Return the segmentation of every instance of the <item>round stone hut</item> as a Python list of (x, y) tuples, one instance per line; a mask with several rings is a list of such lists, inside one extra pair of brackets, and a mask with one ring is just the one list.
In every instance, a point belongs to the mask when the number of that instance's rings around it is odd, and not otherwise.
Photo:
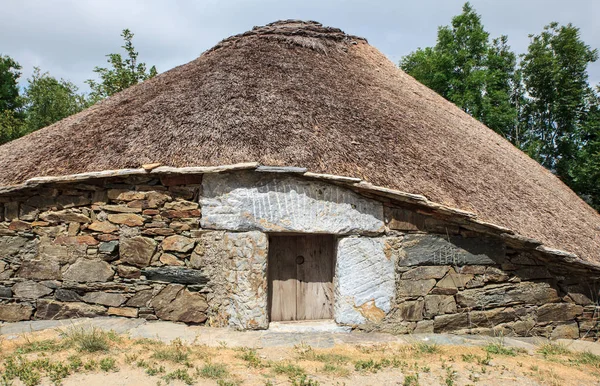
[(363, 39), (314, 22), (279, 21), (224, 40), (193, 61), (115, 95), (78, 114), (0, 147), (0, 321), (52, 319), (111, 315), (249, 329), (265, 329), (274, 321), (333, 319), (339, 325), (398, 333), (451, 332), (596, 339), (598, 332), (598, 294), (600, 274), (600, 216), (553, 175), (495, 133), (406, 74)]

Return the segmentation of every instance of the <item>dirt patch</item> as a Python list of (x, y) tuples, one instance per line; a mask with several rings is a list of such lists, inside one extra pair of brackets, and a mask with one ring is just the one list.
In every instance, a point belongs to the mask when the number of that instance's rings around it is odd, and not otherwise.
[(292, 347), (233, 347), (223, 342), (215, 347), (198, 344), (185, 344), (178, 340), (168, 343), (150, 339), (132, 339), (126, 336), (91, 328), (72, 327), (65, 329), (25, 334), (16, 339), (0, 341), (0, 384), (15, 385), (141, 385), (180, 385), (187, 384), (210, 385), (333, 385), (472, 385), (476, 384), (529, 385), (570, 385), (597, 384), (600, 380), (600, 356), (585, 352), (574, 352), (558, 344), (539, 345), (534, 353), (505, 346), (500, 338), (483, 347), (443, 346), (417, 341), (413, 343), (347, 344), (321, 349), (303, 343)]

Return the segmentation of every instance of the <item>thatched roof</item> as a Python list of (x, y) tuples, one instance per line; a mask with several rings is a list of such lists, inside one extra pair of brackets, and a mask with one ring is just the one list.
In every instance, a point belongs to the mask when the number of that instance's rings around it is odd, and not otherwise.
[(600, 215), (587, 205), (557, 178), (492, 131), (403, 72), (364, 40), (314, 22), (285, 21), (271, 24), (225, 40), (193, 61), (122, 92), (83, 112), (0, 147), (0, 185), (18, 184), (30, 177), (136, 167), (153, 162), (174, 166), (222, 165), (253, 161), (268, 165), (302, 166), (313, 172), (359, 177), (374, 184), (426, 196), (432, 201), (476, 213), (480, 219), (504, 226), (553, 247), (575, 253), (586, 260), (600, 262)]

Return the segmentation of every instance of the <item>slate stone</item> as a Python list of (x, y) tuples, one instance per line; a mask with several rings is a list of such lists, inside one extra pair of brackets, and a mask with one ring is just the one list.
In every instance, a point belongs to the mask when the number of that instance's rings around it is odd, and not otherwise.
[(16, 274), (17, 277), (35, 280), (61, 280), (60, 264), (56, 259), (44, 259), (42, 260), (24, 260)]
[(35, 315), (35, 319), (64, 319), (90, 317), (102, 316), (106, 315), (106, 308), (102, 306), (76, 302), (59, 302), (54, 300), (38, 299)]
[(136, 307), (147, 307), (149, 303), (153, 296), (153, 291), (151, 290), (144, 290), (138, 292), (126, 302), (125, 306)]
[(124, 303), (128, 299), (124, 295), (115, 293), (99, 292), (88, 292), (82, 297), (83, 301), (90, 303), (100, 304), (106, 306), (117, 307)]
[(483, 238), (466, 238), (459, 236), (413, 235), (408, 235), (405, 239), (404, 245), (405, 257), (399, 260), (399, 265), (404, 266), (427, 265), (451, 265), (455, 266), (470, 265), (491, 265), (503, 263), (505, 259), (505, 247), (503, 243), (494, 239), (482, 237)]
[(424, 304), (423, 300), (419, 300), (415, 301), (410, 301), (404, 302), (398, 305), (395, 315), (396, 316), (400, 317), (401, 320), (408, 321), (419, 321), (423, 319), (423, 314)]
[(445, 276), (448, 271), (450, 267), (448, 266), (424, 266), (420, 267), (417, 267), (406, 272), (402, 274), (402, 279), (410, 280), (419, 279), (417, 280), (428, 279), (440, 279)]
[(517, 314), (513, 308), (500, 308), (484, 311), (479, 311), (463, 312), (455, 314), (441, 315), (434, 317), (434, 332), (438, 333), (454, 331), (464, 329), (478, 328), (482, 327), (487, 328), (493, 328), (499, 324), (513, 321), (517, 318)]
[(118, 241), (110, 241), (108, 242), (103, 242), (99, 244), (98, 250), (100, 253), (113, 254), (117, 252), (119, 243)]
[(209, 280), (200, 270), (171, 266), (165, 266), (163, 267), (150, 267), (142, 270), (142, 275), (146, 276), (147, 280), (183, 284), (206, 284)]
[(484, 309), (521, 304), (536, 305), (540, 305), (559, 301), (558, 292), (547, 283), (522, 282), (520, 283), (490, 285), (480, 288), (468, 289), (461, 291), (456, 295), (457, 304), (462, 308), (475, 309)]
[(0, 286), (0, 298), (12, 298), (12, 292), (11, 288), (2, 286)]
[(74, 212), (70, 210), (62, 210), (64, 211), (49, 212), (43, 213), (39, 216), (41, 220), (51, 223), (69, 222), (86, 223), (92, 222), (90, 218), (80, 213)]
[(580, 316), (583, 312), (583, 308), (582, 306), (570, 303), (551, 303), (549, 304), (545, 304), (540, 307), (536, 310), (537, 319), (538, 323), (548, 322), (565, 321), (574, 320), (578, 316)]
[[(190, 251), (194, 248), (195, 244), (195, 240), (190, 238), (178, 235), (174, 235), (168, 237), (164, 239), (161, 245), (164, 252), (165, 251), (171, 251), (185, 253)], [(172, 232), (174, 230), (168, 229)]]
[(253, 173), (236, 173), (226, 174), (216, 173), (204, 175), (202, 183), (203, 193), (200, 200), (202, 211), (201, 223), (203, 228), (239, 231), (285, 231), (339, 234), (365, 233), (370, 234), (381, 234), (385, 228), (383, 220), (383, 207), (380, 202), (363, 197), (350, 190), (339, 186), (316, 181), (309, 181), (286, 175), (280, 175)]
[(438, 315), (457, 313), (457, 306), (455, 300), (453, 296), (441, 295), (427, 295), (424, 299), (424, 313), (425, 317), (431, 318)]
[(51, 294), (53, 290), (41, 284), (31, 281), (27, 281), (23, 282), (19, 282), (12, 287), (12, 291), (15, 297), (20, 298), (35, 299)]
[(114, 271), (110, 265), (106, 261), (96, 260), (78, 259), (75, 263), (68, 268), (63, 274), (63, 279), (68, 281), (83, 282), (105, 282), (111, 280), (114, 275)]
[(436, 279), (425, 279), (423, 280), (399, 280), (397, 284), (397, 293), (399, 297), (410, 297), (423, 296), (427, 295), (436, 284)]
[(119, 255), (122, 261), (126, 263), (140, 268), (147, 267), (150, 263), (152, 257), (156, 249), (157, 242), (150, 238), (139, 236), (128, 238), (122, 238), (119, 250)]
[(2, 236), (0, 239), (0, 258), (4, 257), (8, 257), (16, 254), (24, 247), (28, 240), (26, 238), (18, 236)]
[(391, 311), (395, 292), (395, 257), (386, 254), (386, 247), (393, 238), (346, 237), (339, 240), (338, 244), (336, 262), (336, 273), (337, 279), (334, 290), (335, 291), (334, 316), (337, 323), (350, 325), (363, 324), (368, 320), (372, 320), (374, 315), (373, 311), (384, 316)]
[(579, 328), (577, 323), (569, 323), (571, 324), (559, 325), (552, 331), (551, 336), (552, 339), (578, 339), (580, 334)]
[(122, 307), (117, 308), (115, 307), (109, 307), (107, 313), (108, 315), (115, 316), (134, 318), (138, 317), (138, 309), (136, 308)]
[(141, 276), (141, 272), (140, 269), (134, 267), (123, 265), (118, 265), (117, 268), (117, 272), (120, 278), (136, 279)]
[(56, 289), (56, 290), (54, 295), (55, 299), (60, 301), (67, 302), (78, 302), (82, 301), (82, 299), (80, 295), (74, 291), (60, 288)]
[(0, 321), (9, 322), (16, 322), (30, 319), (33, 312), (33, 308), (27, 305), (21, 304), (0, 304)]
[(166, 287), (152, 300), (151, 304), (154, 309), (157, 316), (162, 320), (177, 321), (187, 323), (201, 323), (207, 320), (206, 312), (208, 308), (205, 295), (197, 293), (192, 293), (188, 291), (181, 285), (175, 284), (171, 284)]

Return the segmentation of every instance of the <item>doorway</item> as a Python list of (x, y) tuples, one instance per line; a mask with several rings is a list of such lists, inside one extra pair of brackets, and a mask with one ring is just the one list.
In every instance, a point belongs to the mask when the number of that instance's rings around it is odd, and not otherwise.
[(270, 322), (283, 321), (329, 319), (333, 319), (333, 289), (335, 238), (331, 235), (308, 235), (288, 236), (270, 235), (269, 240), (268, 266)]

